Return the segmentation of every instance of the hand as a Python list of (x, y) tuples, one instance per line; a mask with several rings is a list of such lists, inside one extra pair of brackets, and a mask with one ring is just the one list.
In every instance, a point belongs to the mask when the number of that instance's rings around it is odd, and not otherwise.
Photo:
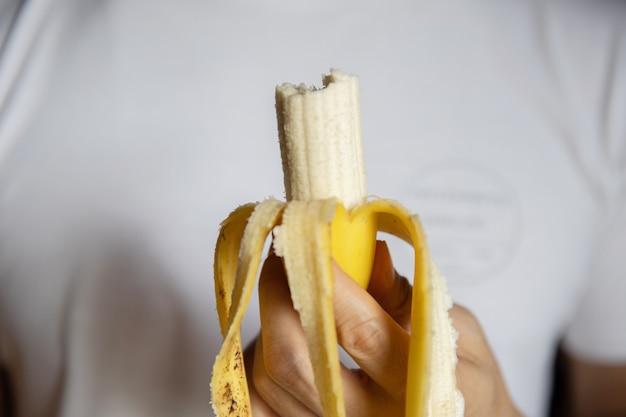
[[(386, 244), (378, 242), (371, 281), (367, 292), (362, 289), (335, 264), (333, 268), (335, 279), (335, 316), (339, 343), (361, 368), (354, 370), (342, 367), (342, 378), (348, 416), (403, 416), (408, 356), (411, 297), (411, 286), (407, 280), (395, 272)], [(279, 258), (271, 255), (264, 264), (259, 285), (259, 298), (261, 313), (261, 335), (246, 350), (246, 366), (254, 415), (262, 417), (287, 416), (320, 416), (321, 411), (305, 340), (297, 312), (293, 309), (282, 264)], [(482, 416), (520, 416), (511, 401), (498, 367), (477, 321), (466, 309), (456, 306), (450, 311), (460, 335), (458, 346), (459, 363), (457, 369), (458, 385), (465, 397), (467, 417)]]

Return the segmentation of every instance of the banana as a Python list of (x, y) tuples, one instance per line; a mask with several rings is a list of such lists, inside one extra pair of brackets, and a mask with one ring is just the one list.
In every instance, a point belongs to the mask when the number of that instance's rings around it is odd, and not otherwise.
[(333, 307), (333, 281), (330, 263), (332, 258), (363, 287), (367, 287), (373, 262), (377, 232), (385, 232), (401, 238), (413, 246), (415, 255), (411, 333), (407, 382), (406, 417), (459, 417), (463, 415), (463, 398), (456, 386), (456, 333), (447, 313), (453, 302), (448, 295), (445, 280), (430, 257), (424, 232), (418, 217), (393, 200), (367, 198), (361, 132), (358, 77), (333, 70), (323, 78), (323, 89), (309, 88), (303, 85), (284, 84), (275, 88), (279, 138), (287, 203), (272, 198), (238, 207), (222, 222), (214, 253), (215, 285), (218, 315), (224, 342), (214, 364), (211, 386), (213, 409), (217, 416), (252, 416), (243, 359), (240, 326), (255, 284), (266, 239), (272, 233), (275, 253), (283, 259), (294, 306), (298, 311), (307, 341), (324, 416), (345, 416)]

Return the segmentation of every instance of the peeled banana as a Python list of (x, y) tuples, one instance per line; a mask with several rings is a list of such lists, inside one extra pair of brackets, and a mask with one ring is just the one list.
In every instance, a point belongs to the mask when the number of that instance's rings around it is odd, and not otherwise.
[(287, 203), (273, 198), (237, 207), (222, 223), (215, 251), (215, 287), (219, 319), (224, 342), (215, 362), (211, 384), (213, 409), (217, 416), (252, 416), (243, 359), (240, 326), (254, 287), (267, 237), (272, 232), (275, 253), (283, 259), (294, 306), (298, 311), (307, 341), (324, 416), (345, 416), (333, 307), (333, 286), (331, 264), (332, 258), (363, 287), (367, 287), (373, 262), (377, 232), (381, 231), (397, 236), (413, 246), (415, 255), (411, 333), (406, 400), (406, 417), (458, 417), (463, 415), (463, 398), (456, 386), (456, 333), (447, 314), (452, 304), (443, 278), (430, 258), (424, 233), (418, 218), (396, 201), (367, 198), (361, 132), (358, 77), (332, 69), (330, 74), (323, 77), (323, 89), (311, 88), (301, 85), (284, 84), (276, 88), (276, 108)]

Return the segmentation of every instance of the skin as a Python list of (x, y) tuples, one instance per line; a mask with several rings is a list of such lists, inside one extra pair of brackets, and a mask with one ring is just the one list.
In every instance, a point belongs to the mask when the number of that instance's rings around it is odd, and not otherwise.
[[(335, 280), (335, 315), (339, 342), (360, 366), (360, 370), (343, 369), (342, 375), (348, 416), (403, 416), (406, 381), (404, 376), (408, 358), (408, 330), (410, 321), (411, 284), (395, 272), (386, 244), (379, 241), (371, 281), (367, 291), (363, 290), (337, 266), (333, 265)], [(304, 336), (296, 313), (292, 307), (283, 267), (279, 258), (271, 255), (264, 265), (259, 285), (262, 333), (246, 350), (245, 357), (252, 402), (255, 417), (298, 416), (321, 416), (320, 408)], [(504, 380), (478, 320), (468, 309), (455, 305), (449, 312), (459, 335), (457, 346), (457, 385), (465, 397), (465, 417), (522, 417), (512, 401)], [(560, 372), (551, 417), (626, 417), (626, 365), (617, 366), (590, 362), (561, 351), (558, 360)]]

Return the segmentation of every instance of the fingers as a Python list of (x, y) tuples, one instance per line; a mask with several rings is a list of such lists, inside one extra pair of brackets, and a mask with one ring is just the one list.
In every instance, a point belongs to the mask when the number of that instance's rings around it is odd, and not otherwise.
[[(479, 408), (472, 398), (484, 398), (480, 391), (486, 390), (485, 382), (490, 383), (491, 379), (489, 375), (491, 371), (486, 369), (483, 364), (491, 355), (484, 340), (483, 333), (478, 321), (470, 311), (463, 307), (455, 304), (449, 311), (449, 315), (455, 328), (459, 335), (457, 342), (457, 350), (458, 362), (456, 367), (457, 387), (463, 393), (465, 400), (466, 415), (471, 416), (479, 415)], [(491, 395), (488, 401), (492, 401)]]
[(458, 332), (457, 349), (458, 363), (456, 369), (457, 385), (465, 397), (465, 416), (470, 417), (477, 417), (487, 415), (496, 415), (506, 417), (520, 417), (521, 415), (514, 405), (508, 392), (504, 379), (484, 333), (477, 318), (467, 309), (455, 304), (449, 313), (455, 328)]
[(292, 306), (290, 294), (281, 260), (274, 255), (270, 255), (263, 266), (259, 283), (259, 298), (262, 335), (257, 339), (252, 376), (255, 389), (264, 402), (281, 416), (302, 416), (315, 415), (308, 410), (320, 411), (317, 399), (317, 392), (313, 382), (313, 373), (308, 354), (308, 349), (298, 315)]
[[(398, 400), (404, 399), (406, 387), (406, 375), (408, 363), (409, 335), (380, 305), (336, 264), (333, 264), (333, 271), (335, 282), (335, 299), (334, 304), (337, 333), (339, 343), (369, 377), (388, 394)], [(352, 379), (347, 382), (361, 384), (364, 381), (356, 381)]]
[(256, 361), (254, 360), (255, 356), (258, 352), (257, 345), (259, 342), (260, 338), (260, 337), (249, 345), (244, 352), (244, 359), (246, 367), (246, 375), (248, 382), (251, 406), (255, 417), (280, 417), (280, 415), (275, 412), (261, 396), (257, 391), (255, 386), (252, 382), (254, 378), (253, 375), (253, 369), (255, 366)]
[(449, 311), (449, 315), (455, 328), (459, 334), (457, 342), (457, 355), (463, 358), (466, 364), (474, 364), (481, 367), (487, 365), (492, 366), (496, 365), (495, 360), (481, 326), (478, 320), (471, 311), (462, 306), (455, 304)]
[(368, 291), (372, 296), (380, 305), (400, 326), (409, 331), (410, 327), (412, 294), (412, 287), (409, 281), (397, 273), (394, 268), (388, 246), (385, 241), (376, 241), (376, 248), (375, 257)]
[[(309, 364), (290, 365), (281, 370), (271, 363), (267, 364), (265, 359), (266, 355), (263, 342), (263, 337), (259, 336), (256, 343), (255, 358), (252, 371), (256, 398), (252, 398), (254, 414), (255, 416), (270, 417), (279, 416), (284, 417), (297, 415), (304, 417), (322, 415), (310, 411), (314, 409), (319, 409), (317, 393), (315, 389), (306, 392), (302, 392), (294, 388), (294, 380), (309, 382), (313, 381), (312, 375), (302, 377), (298, 372), (291, 374), (281, 372), (287, 369), (294, 369), (298, 366), (304, 366)], [(304, 399), (310, 406), (305, 405), (300, 399)], [(272, 350), (271, 346), (268, 351)]]

